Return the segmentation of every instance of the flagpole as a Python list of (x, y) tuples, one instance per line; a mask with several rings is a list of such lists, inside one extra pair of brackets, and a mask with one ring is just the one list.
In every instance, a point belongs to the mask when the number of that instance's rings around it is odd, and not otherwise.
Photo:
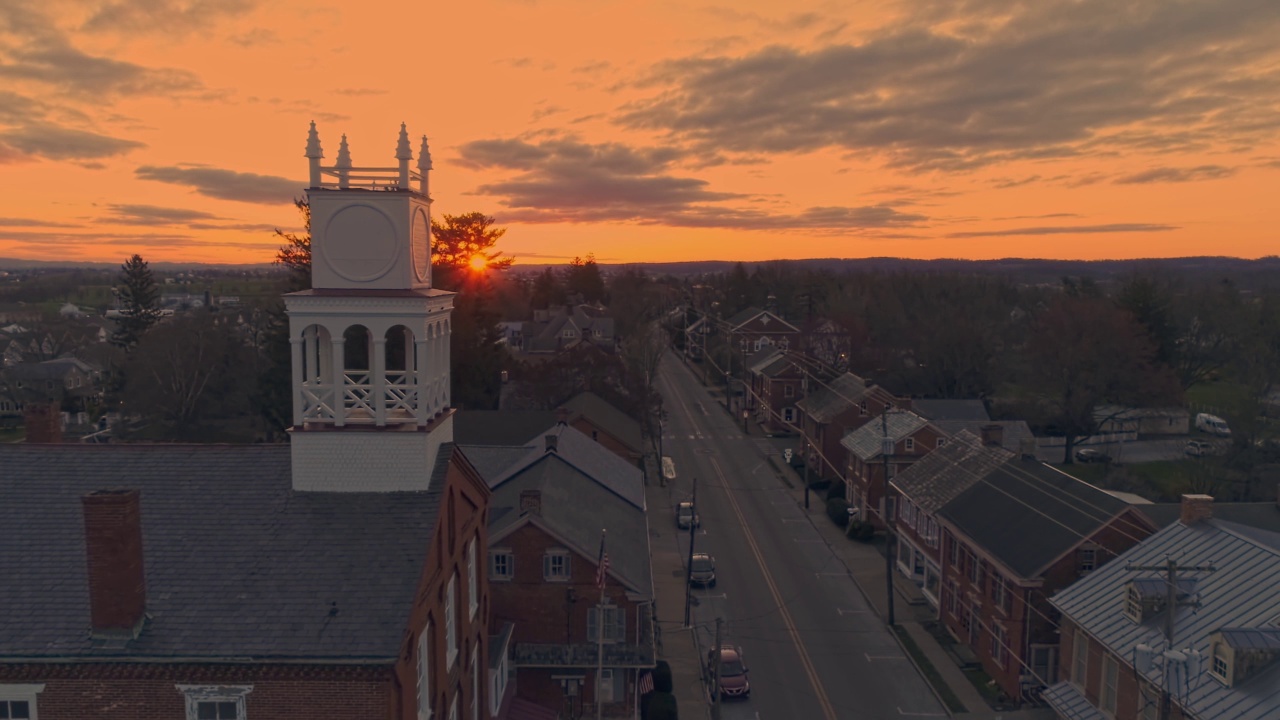
[(605, 537), (606, 531), (602, 528), (601, 541), (601, 551), (597, 569), (598, 582), (600, 594), (597, 610), (597, 666), (595, 696), (596, 702), (596, 720), (602, 720), (602, 683), (604, 634), (605, 622), (604, 610), (605, 600), (605, 570), (602, 564), (605, 557)]

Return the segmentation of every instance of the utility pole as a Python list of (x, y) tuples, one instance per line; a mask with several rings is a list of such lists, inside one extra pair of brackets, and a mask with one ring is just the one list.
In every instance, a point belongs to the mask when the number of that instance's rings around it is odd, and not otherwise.
[[(810, 507), (809, 456), (808, 448), (809, 444), (804, 420), (801, 417), (802, 457), (804, 472), (804, 506), (807, 511)], [(801, 382), (802, 388), (802, 399), (807, 397), (809, 382), (808, 372), (806, 368)]]
[(712, 707), (712, 720), (720, 720), (721, 716), (721, 692), (720, 685), (721, 663), (721, 634), (722, 618), (717, 616), (716, 623), (714, 653), (714, 665), (712, 691), (714, 699)]
[(743, 418), (743, 426), (744, 434), (748, 434), (748, 397), (747, 388), (748, 372), (746, 363), (747, 361), (747, 349), (748, 345), (745, 337), (741, 341), (742, 357), (742, 378), (741, 382), (743, 393), (741, 405), (741, 409)]
[(696, 496), (697, 492), (697, 480), (696, 475), (693, 479), (692, 500), (692, 515), (690, 520), (689, 551), (686, 574), (686, 597), (684, 617), (684, 624), (686, 628), (691, 627), (691, 602), (692, 598), (691, 587), (692, 562), (694, 553), (695, 532), (699, 518)]
[(1166, 577), (1165, 598), (1165, 637), (1167, 645), (1164, 660), (1159, 715), (1160, 720), (1171, 720), (1172, 716), (1171, 693), (1169, 687), (1169, 663), (1174, 662), (1168, 654), (1176, 648), (1174, 644), (1176, 635), (1175, 619), (1177, 607), (1198, 607), (1198, 601), (1179, 601), (1177, 595), (1177, 577), (1179, 572), (1212, 572), (1216, 570), (1213, 565), (1180, 566), (1172, 557), (1168, 557), (1165, 563), (1157, 565), (1127, 565), (1126, 570), (1133, 572), (1164, 572)]
[(889, 488), (890, 457), (894, 450), (894, 443), (888, 432), (887, 421), (889, 408), (887, 404), (882, 415), (882, 446), (881, 453), (883, 461), (883, 498), (884, 518), (886, 525), (886, 544), (885, 548), (886, 568), (887, 612), (887, 622), (890, 627), (895, 625), (894, 606), (893, 560), (894, 550), (894, 512), (891, 506)]

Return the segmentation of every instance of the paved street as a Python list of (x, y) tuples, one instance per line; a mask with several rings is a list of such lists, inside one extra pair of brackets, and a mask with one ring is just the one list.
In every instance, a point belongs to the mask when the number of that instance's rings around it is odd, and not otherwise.
[[(660, 388), (670, 417), (665, 436), (665, 454), (673, 459), (677, 477), (668, 487), (668, 507), (650, 506), (654, 542), (687, 558), (689, 533), (677, 533), (671, 506), (689, 496), (696, 476), (702, 529), (693, 535), (696, 550), (709, 552), (717, 558), (717, 587), (695, 590), (694, 622), (702, 656), (713, 644), (716, 616), (723, 619), (723, 640), (742, 647), (751, 674), (752, 698), (726, 702), (722, 717), (767, 720), (920, 717), (946, 717), (931, 691), (864, 599), (861, 593), (763, 455), (775, 449), (765, 439), (746, 437), (678, 360), (668, 357), (661, 367)], [(679, 631), (667, 626), (665, 634)]]

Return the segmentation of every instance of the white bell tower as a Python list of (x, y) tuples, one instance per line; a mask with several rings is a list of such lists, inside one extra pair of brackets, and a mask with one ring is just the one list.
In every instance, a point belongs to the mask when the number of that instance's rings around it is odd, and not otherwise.
[(450, 399), (450, 320), (454, 293), (431, 288), (431, 235), (428, 181), (431, 162), (426, 136), (422, 138), (416, 173), (409, 170), (412, 153), (405, 124), (401, 125), (393, 167), (354, 167), (345, 134), (334, 165), (324, 167), (319, 135), (312, 121), (305, 153), (311, 167), (308, 194), (311, 215), (312, 289), (285, 295), (292, 350), (293, 426), (291, 430), (293, 486), (296, 490), (374, 492), (426, 490), (440, 445), (453, 439)]

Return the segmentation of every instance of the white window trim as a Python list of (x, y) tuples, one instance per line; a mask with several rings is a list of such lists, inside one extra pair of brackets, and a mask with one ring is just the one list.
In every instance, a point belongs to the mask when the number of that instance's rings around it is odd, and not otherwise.
[(476, 648), (472, 655), (470, 672), (472, 676), (471, 716), (472, 720), (479, 720), (481, 703), (480, 692), (480, 676), (478, 672), (479, 645), (477, 641)]
[(474, 620), (478, 610), (478, 589), (479, 585), (477, 575), (477, 541), (473, 538), (470, 542), (468, 548), (468, 594), (469, 618)]
[[(544, 558), (544, 580), (550, 582), (567, 582), (571, 580), (572, 575), (570, 561), (571, 563), (569, 550), (557, 549), (546, 551)], [(560, 557), (564, 559), (564, 575), (552, 575), (550, 572), (552, 557)]]
[(39, 720), (37, 697), (45, 688), (45, 684), (14, 684), (0, 683), (0, 701), (15, 702), (28, 702), (31, 720)]
[(451, 577), (446, 589), (445, 610), (446, 638), (446, 667), (451, 670), (453, 668), (458, 655), (457, 630), (458, 618), (456, 597), (457, 593), (457, 572)]
[[(491, 581), (509, 582), (514, 579), (514, 554), (510, 548), (495, 548), (489, 551), (490, 560), (489, 563), (489, 576)], [(499, 556), (505, 557), (506, 561), (507, 573), (498, 573), (495, 563), (494, 558)]]
[(430, 672), (431, 650), (430, 645), (431, 625), (429, 621), (423, 629), (418, 639), (417, 716), (420, 720), (431, 720), (434, 714)]
[(1114, 717), (1117, 711), (1119, 694), (1119, 665), (1115, 658), (1108, 653), (1104, 653), (1102, 667), (1099, 690), (1099, 709), (1109, 716)]
[(186, 720), (198, 720), (198, 704), (202, 702), (236, 702), (237, 720), (243, 720), (247, 718), (245, 697), (253, 690), (253, 685), (239, 685), (235, 686), (221, 685), (186, 685), (180, 684), (175, 687), (184, 694)]

